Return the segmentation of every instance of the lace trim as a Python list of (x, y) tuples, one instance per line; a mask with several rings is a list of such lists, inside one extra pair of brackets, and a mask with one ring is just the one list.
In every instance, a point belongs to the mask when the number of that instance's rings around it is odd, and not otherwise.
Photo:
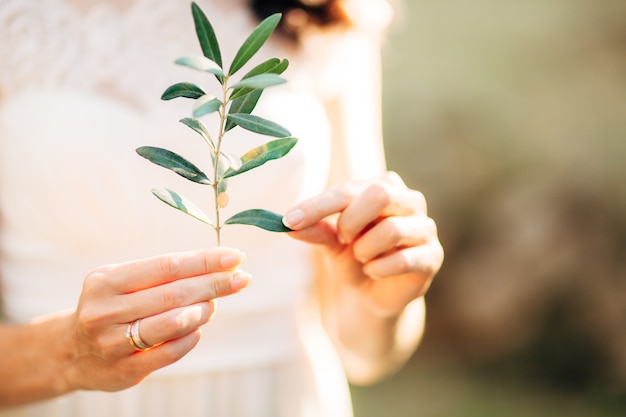
[[(141, 107), (150, 106), (169, 84), (183, 80), (193, 81), (198, 80), (186, 69), (173, 65), (172, 61), (181, 55), (201, 53), (195, 37), (189, 8), (176, 1), (150, 0), (126, 0), (130, 3), (122, 9), (103, 0), (85, 11), (73, 4), (71, 0), (1, 0), (0, 8), (0, 97), (13, 94), (23, 89), (47, 87), (91, 90), (128, 101)], [(197, 0), (200, 6), (212, 13), (211, 19), (219, 35), (223, 54), (233, 53), (257, 22), (248, 9), (245, 0)], [(291, 79), (306, 78), (315, 85), (328, 69), (326, 64), (336, 59), (340, 42), (329, 41), (323, 33), (321, 40), (313, 36), (309, 45), (304, 47), (290, 71)], [(372, 48), (376, 48), (377, 38), (389, 21), (392, 12), (386, 0), (370, 0), (366, 6), (356, 0), (347, 0), (346, 5), (360, 28), (374, 36)], [(332, 67), (334, 79), (339, 79), (338, 74), (349, 71), (352, 66), (338, 58)], [(275, 50), (269, 44), (264, 50), (270, 55), (285, 56), (285, 49)]]
[(135, 0), (125, 9), (121, 10), (104, 2), (83, 11), (64, 0), (2, 0), (0, 8), (0, 91), (7, 95), (28, 87), (60, 86), (92, 89), (105, 92), (112, 95), (129, 97), (131, 92), (134, 100), (142, 100), (137, 88), (150, 89), (150, 100), (154, 100), (154, 92), (163, 90), (164, 71), (173, 66), (172, 61), (181, 54), (198, 52), (189, 10), (176, 1), (144, 0)]

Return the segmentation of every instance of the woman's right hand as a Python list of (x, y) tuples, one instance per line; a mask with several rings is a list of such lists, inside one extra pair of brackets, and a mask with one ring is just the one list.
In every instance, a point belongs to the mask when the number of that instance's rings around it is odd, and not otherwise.
[[(237, 268), (244, 260), (243, 254), (235, 250), (221, 247), (190, 252), (171, 254), (98, 268), (86, 277), (76, 312), (71, 316), (68, 343), (70, 347), (69, 366), (65, 368), (65, 381), (69, 390), (84, 389), (110, 391), (117, 391), (137, 384), (152, 372), (177, 361), (190, 351), (200, 339), (200, 327), (210, 320), (215, 310), (214, 299), (236, 293), (248, 285), (250, 276)], [(139, 327), (140, 337), (146, 344), (155, 346), (145, 351), (136, 350), (125, 335), (130, 323), (140, 318)]]

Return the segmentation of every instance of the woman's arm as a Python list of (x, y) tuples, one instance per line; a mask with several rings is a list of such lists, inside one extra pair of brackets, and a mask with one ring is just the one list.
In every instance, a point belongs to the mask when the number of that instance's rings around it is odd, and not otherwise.
[(46, 399), (66, 393), (69, 389), (63, 377), (65, 367), (69, 362), (69, 351), (64, 347), (70, 344), (68, 338), (70, 326), (69, 321), (70, 313), (59, 313), (58, 315), (26, 325), (10, 325), (0, 324), (0, 380), (12, 382), (0, 384), (0, 406), (7, 406)]
[[(117, 391), (137, 384), (153, 371), (175, 362), (191, 350), (199, 340), (199, 327), (209, 321), (214, 311), (212, 299), (236, 293), (248, 284), (250, 276), (237, 269), (243, 259), (242, 253), (224, 248), (216, 248), (183, 253), (171, 254), (99, 268), (86, 277), (76, 311), (54, 315), (25, 325), (0, 325), (0, 382), (0, 408), (43, 400), (77, 390)], [(139, 331), (144, 342), (155, 347), (139, 352), (130, 343), (125, 334), (130, 323), (140, 318)]]
[(410, 302), (399, 314), (386, 315), (380, 314), (368, 306), (363, 304), (362, 298), (349, 288), (340, 289), (328, 281), (328, 275), (322, 275), (320, 279), (320, 285), (325, 285), (328, 292), (320, 300), (324, 303), (323, 314), (324, 326), (339, 353), (343, 365), (350, 382), (357, 385), (365, 385), (373, 383), (399, 370), (412, 355), (422, 338), (426, 311), (423, 297), (419, 297)]
[(346, 182), (299, 204), (286, 214), (285, 221), (295, 232), (289, 233), (296, 239), (319, 245), (319, 270), (317, 286), (323, 324), (338, 350), (350, 381), (357, 384), (371, 383), (395, 371), (410, 357), (422, 336), (424, 320), (423, 298), (443, 260), (443, 251), (439, 242), (434, 221), (426, 216), (424, 200), (420, 193), (407, 188), (394, 173), (373, 180)]
[(408, 189), (397, 175), (386, 172), (381, 130), (381, 90), (379, 38), (357, 31), (344, 38), (342, 61), (335, 65), (343, 71), (340, 93), (328, 100), (327, 105), (333, 128), (333, 153), (330, 188), (326, 192), (302, 203), (287, 213), (285, 222), (299, 231), (291, 234), (295, 238), (320, 245), (317, 290), (324, 325), (339, 352), (350, 382), (358, 384), (371, 383), (395, 371), (409, 359), (422, 338), (425, 316), (424, 295), (443, 260), (443, 251), (438, 240), (435, 223), (427, 216), (425, 200), (421, 193)]

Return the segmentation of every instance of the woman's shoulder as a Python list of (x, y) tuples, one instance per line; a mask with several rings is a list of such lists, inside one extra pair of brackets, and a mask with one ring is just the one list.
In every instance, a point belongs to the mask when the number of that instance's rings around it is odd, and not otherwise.
[(367, 31), (375, 35), (379, 35), (386, 30), (392, 19), (394, 12), (394, 8), (390, 0), (368, 0), (367, 2), (356, 0), (345, 0), (345, 8), (347, 13), (357, 30)]

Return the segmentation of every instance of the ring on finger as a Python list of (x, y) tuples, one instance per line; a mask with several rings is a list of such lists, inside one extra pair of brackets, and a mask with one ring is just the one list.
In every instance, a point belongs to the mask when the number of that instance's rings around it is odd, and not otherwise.
[(144, 351), (154, 346), (146, 343), (141, 337), (139, 331), (139, 323), (141, 319), (136, 319), (128, 325), (125, 335), (131, 345), (135, 350), (140, 351)]

